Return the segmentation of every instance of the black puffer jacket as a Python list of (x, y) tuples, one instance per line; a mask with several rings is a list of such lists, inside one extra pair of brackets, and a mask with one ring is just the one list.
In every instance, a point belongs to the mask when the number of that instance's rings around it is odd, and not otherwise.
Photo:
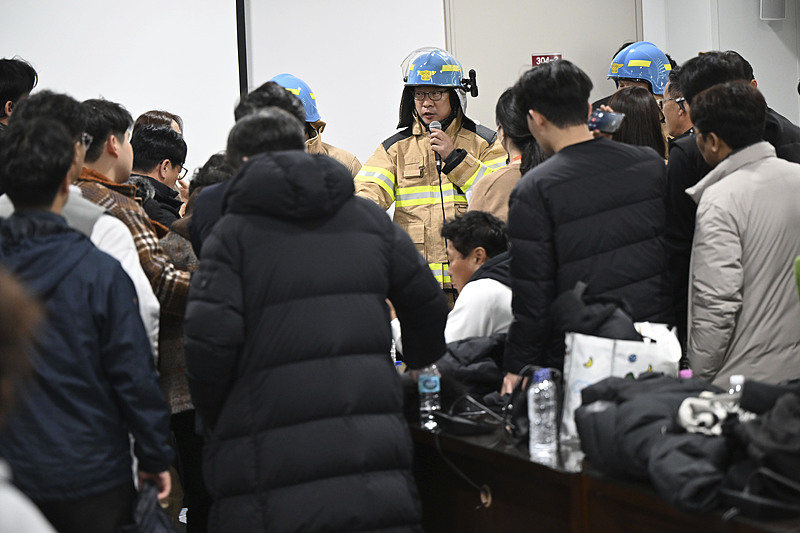
[(185, 323), (185, 348), (190, 386), (196, 408), (210, 429), (205, 460), (206, 483), (215, 501), (209, 521), (210, 531), (419, 531), (420, 507), (411, 471), (413, 450), (403, 413), (400, 381), (389, 356), (391, 336), (386, 297), (392, 300), (402, 325), (406, 364), (415, 369), (434, 361), (444, 352), (443, 330), (448, 309), (441, 290), (409, 237), (372, 202), (355, 197), (350, 171), (327, 156), (294, 151), (264, 154), (250, 159), (231, 182), (224, 200), (224, 215), (205, 242), (198, 272), (193, 277)]
[(511, 267), (514, 320), (509, 331), (504, 363), (505, 369), (516, 374), (527, 364), (560, 368), (563, 364), (564, 343), (562, 335), (553, 331), (550, 306), (558, 295), (582, 281), (588, 285), (588, 294), (623, 297), (631, 307), (633, 321), (673, 322), (664, 242), (666, 177), (664, 161), (651, 149), (619, 143), (605, 139), (595, 139), (566, 147), (524, 176), (511, 195), (508, 227), (511, 244)]

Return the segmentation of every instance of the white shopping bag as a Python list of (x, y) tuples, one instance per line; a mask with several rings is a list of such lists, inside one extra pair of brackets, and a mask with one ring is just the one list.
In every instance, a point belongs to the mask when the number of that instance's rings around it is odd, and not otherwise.
[(616, 340), (575, 333), (565, 334), (564, 393), (561, 432), (561, 441), (573, 440), (578, 438), (573, 412), (581, 405), (581, 390), (610, 376), (635, 378), (644, 372), (658, 372), (674, 376), (678, 375), (681, 348), (676, 336), (665, 324), (635, 323), (637, 331), (646, 339), (642, 341)]

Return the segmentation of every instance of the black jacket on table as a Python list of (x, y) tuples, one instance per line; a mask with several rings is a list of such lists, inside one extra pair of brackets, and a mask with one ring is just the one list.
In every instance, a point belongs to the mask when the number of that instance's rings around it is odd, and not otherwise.
[(195, 407), (210, 430), (206, 446), (205, 479), (215, 502), (209, 521), (210, 531), (421, 531), (418, 497), (411, 472), (413, 450), (403, 414), (401, 382), (389, 356), (391, 336), (386, 297), (392, 301), (402, 325), (406, 362), (412, 369), (427, 365), (444, 353), (443, 331), (448, 307), (439, 286), (409, 237), (371, 201), (355, 197), (352, 175), (343, 165), (324, 155), (293, 151), (262, 154), (248, 160), (226, 189), (222, 216), (204, 244), (199, 269), (192, 281), (184, 331), (189, 381)]
[(527, 363), (558, 368), (563, 367), (564, 335), (554, 331), (549, 308), (557, 296), (582, 281), (588, 285), (587, 295), (611, 295), (624, 298), (630, 304), (634, 321), (673, 322), (664, 243), (666, 177), (664, 160), (652, 149), (619, 143), (605, 139), (595, 139), (566, 147), (526, 174), (511, 195), (508, 227), (511, 244), (511, 269), (514, 319), (509, 330), (504, 360), (505, 371), (517, 374)]
[[(712, 169), (704, 160), (697, 146), (694, 134), (679, 137), (670, 143), (667, 170), (667, 227), (665, 235), (669, 258), (669, 267), (673, 296), (676, 307), (676, 322), (681, 340), (685, 343), (686, 333), (689, 266), (694, 232), (697, 205), (684, 191), (696, 184)], [(800, 128), (770, 108), (768, 108), (763, 139), (767, 141), (775, 147), (777, 157), (800, 164)]]
[(169, 410), (159, 386), (149, 342), (140, 316), (133, 284), (117, 261), (99, 250), (83, 235), (69, 228), (64, 218), (49, 212), (22, 211), (0, 222), (0, 263), (11, 270), (44, 305), (46, 319), (37, 336), (34, 380), (21, 399), (19, 406), (0, 435), (0, 455), (12, 465), (15, 484), (34, 501), (49, 502), (75, 500), (95, 495), (132, 482), (129, 431), (135, 438), (134, 451), (142, 471), (157, 473), (167, 470), (174, 455), (169, 445)]

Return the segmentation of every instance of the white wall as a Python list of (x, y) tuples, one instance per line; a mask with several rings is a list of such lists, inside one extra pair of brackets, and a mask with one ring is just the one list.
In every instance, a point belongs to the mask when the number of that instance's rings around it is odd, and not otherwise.
[(635, 0), (605, 0), (589, 3), (582, 0), (535, 0), (519, 1), (499, 0), (490, 6), (483, 0), (446, 0), (453, 19), (451, 26), (451, 49), (466, 69), (475, 68), (480, 92), (478, 99), (469, 99), (468, 115), (493, 129), (495, 125), (494, 110), (498, 97), (508, 87), (514, 84), (521, 74), (531, 67), (531, 54), (559, 53), (583, 69), (593, 81), (592, 99), (598, 99), (613, 92), (616, 86), (606, 78), (613, 54), (624, 41), (636, 41), (640, 33), (638, 7), (640, 3)]
[(800, 110), (796, 89), (800, 71), (800, 43), (798, 39), (799, 17), (797, 0), (786, 0), (786, 19), (781, 21), (762, 21), (759, 17), (759, 0), (643, 0), (644, 37), (666, 38), (663, 42), (655, 42), (681, 64), (701, 51), (734, 49), (752, 64), (759, 87), (770, 106), (794, 122), (800, 122)]
[(3, 29), (0, 33), (0, 57), (20, 56), (30, 62), (39, 72), (38, 90), (44, 88), (67, 93), (79, 100), (101, 97), (123, 104), (134, 117), (149, 109), (165, 109), (181, 116), (185, 123), (185, 137), (188, 145), (187, 164), (190, 168), (202, 165), (211, 154), (224, 149), (228, 131), (233, 123), (233, 109), (239, 94), (234, 3), (211, 0), (144, 0), (111, 3), (99, 0), (83, 0), (68, 2), (57, 0), (27, 0), (5, 3), (3, 11)]
[(279, 11), (275, 2), (249, 0), (247, 4), (249, 81), (250, 89), (254, 88), (278, 74), (288, 72), (302, 79), (314, 90), (321, 118), (328, 124), (322, 137), (324, 141), (353, 152), (363, 164), (380, 143), (395, 132), (403, 84), (400, 64), (412, 50), (425, 46), (444, 47), (444, 13), (441, 0), (405, 0), (401, 3), (389, 0), (348, 0), (344, 2), (332, 2), (325, 0), (307, 0), (303, 2), (281, 2)]

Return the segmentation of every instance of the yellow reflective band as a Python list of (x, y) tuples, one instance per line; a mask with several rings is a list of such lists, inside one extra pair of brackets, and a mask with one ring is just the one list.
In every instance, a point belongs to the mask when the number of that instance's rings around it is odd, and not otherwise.
[(299, 96), (300, 91), (299, 87), (298, 89), (292, 89), (287, 87), (286, 90), (290, 92), (296, 96)]
[(382, 167), (363, 166), (356, 176), (355, 180), (371, 183), (376, 183), (388, 193), (393, 200), (395, 197), (394, 189), (395, 183), (395, 176)]
[(619, 68), (625, 66), (622, 64), (612, 63), (611, 65), (610, 72), (613, 74), (617, 74), (619, 69)]
[[(433, 185), (431, 186), (423, 186), (403, 187), (399, 187), (397, 190), (398, 196), (405, 195), (415, 194), (420, 193), (434, 193), (438, 195), (439, 191), (439, 185)], [(451, 182), (447, 182), (442, 184), (442, 191), (445, 192), (453, 190), (454, 186)]]
[(449, 263), (429, 263), (429, 267), (434, 277), (438, 282), (443, 283), (451, 283), (451, 278), (449, 272)]
[(311, 99), (315, 100), (316, 98), (314, 93), (312, 92), (313, 93), (309, 93), (311, 98)]
[(409, 69), (409, 71), (413, 71), (415, 69), (415, 65), (414, 64), (410, 64)]
[(631, 60), (627, 63), (629, 67), (650, 67), (651, 63), (651, 61), (647, 60)]
[(416, 206), (423, 205), (437, 205), (442, 201), (446, 204), (457, 202), (461, 202), (466, 203), (466, 197), (459, 195), (452, 195), (450, 196), (445, 196), (442, 200), (438, 196), (434, 197), (419, 198), (403, 200), (401, 199), (396, 199), (395, 204), (396, 207)]
[(664, 69), (671, 72), (672, 68), (671, 64), (667, 63), (664, 65)]
[(485, 175), (491, 173), (499, 168), (505, 166), (506, 158), (497, 158), (499, 159), (490, 160), (486, 162), (482, 162), (476, 172), (464, 183), (464, 190), (468, 190)]
[(483, 163), (493, 170), (496, 170), (505, 166), (506, 166), (506, 158), (496, 158), (498, 159), (490, 160)]
[(442, 67), (442, 71), (445, 72), (459, 72), (460, 68), (456, 65), (443, 65)]

